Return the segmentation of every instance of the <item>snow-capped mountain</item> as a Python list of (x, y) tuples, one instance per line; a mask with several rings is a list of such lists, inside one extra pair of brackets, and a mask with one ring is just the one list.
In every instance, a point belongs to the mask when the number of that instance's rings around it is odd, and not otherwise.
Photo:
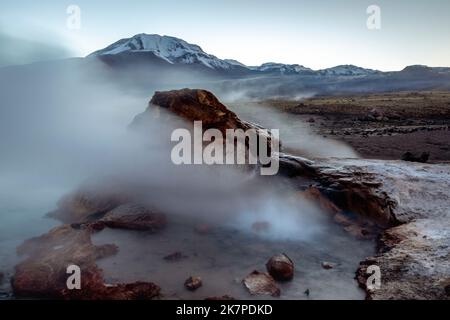
[(317, 71), (318, 74), (324, 76), (364, 76), (376, 74), (380, 73), (380, 71), (358, 67), (353, 65), (340, 65), (334, 67)]
[(265, 63), (260, 66), (257, 66), (249, 67), (249, 69), (262, 72), (274, 73), (285, 74), (311, 74), (315, 72), (311, 69), (297, 64), (286, 64), (270, 62), (269, 63)]
[(232, 65), (238, 66), (246, 68), (249, 68), (246, 65), (236, 60), (232, 59), (224, 59), (224, 61)]
[(167, 36), (162, 36), (155, 34), (139, 34), (129, 38), (122, 39), (105, 48), (90, 54), (88, 57), (94, 56), (115, 55), (128, 52), (151, 52), (156, 56), (172, 64), (201, 64), (212, 69), (233, 69), (237, 66), (244, 66), (235, 60), (222, 60), (213, 55), (204, 52), (200, 46), (190, 43), (178, 38)]
[[(247, 66), (240, 62), (232, 59), (221, 59), (211, 54), (204, 52), (200, 46), (186, 42), (187, 41), (174, 37), (142, 33), (129, 38), (122, 39), (112, 44), (105, 48), (91, 54), (87, 57), (100, 57), (105, 60), (110, 60), (114, 58), (117, 63), (133, 63), (133, 53), (137, 53), (141, 54), (149, 53), (153, 59), (161, 59), (163, 63), (168, 63), (174, 65), (180, 65), (178, 64), (207, 67), (211, 71), (234, 76), (262, 74), (263, 75), (289, 75), (312, 76), (327, 78), (330, 77), (362, 77), (376, 75), (382, 75), (385, 73), (375, 70), (367, 69), (352, 65), (341, 65), (326, 69), (318, 70), (313, 70), (302, 65), (296, 64), (286, 64), (270, 62), (257, 66)], [(433, 68), (433, 72), (448, 73), (448, 69), (437, 70), (437, 68)], [(411, 66), (413, 73), (417, 73), (420, 66)], [(140, 59), (136, 54), (136, 60)], [(126, 56), (131, 53), (131, 57)]]

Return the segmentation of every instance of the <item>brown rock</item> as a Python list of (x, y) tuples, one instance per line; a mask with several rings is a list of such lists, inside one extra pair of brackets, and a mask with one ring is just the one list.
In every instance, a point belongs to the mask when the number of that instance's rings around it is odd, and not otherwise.
[[(115, 254), (118, 250), (116, 246), (111, 244), (96, 246), (91, 243), (91, 228), (80, 228), (76, 229), (69, 225), (65, 225), (55, 228), (42, 236), (25, 241), (17, 250), (20, 255), (27, 255), (26, 259), (16, 266), (12, 284), (14, 293), (16, 297), (94, 300), (101, 299), (149, 299), (157, 297), (160, 291), (159, 287), (152, 283), (140, 283), (109, 285), (105, 284), (102, 275), (102, 270), (98, 268), (95, 262), (97, 259)], [(66, 268), (71, 265), (78, 265), (81, 270), (81, 290), (69, 290), (66, 283), (68, 276)]]
[(270, 151), (270, 143), (272, 136), (262, 131), (263, 128), (255, 124), (240, 119), (235, 113), (231, 111), (224, 105), (209, 91), (198, 89), (181, 89), (183, 90), (161, 91), (157, 91), (152, 98), (146, 111), (135, 118), (130, 126), (138, 129), (147, 126), (145, 119), (149, 119), (152, 114), (160, 112), (160, 109), (166, 110), (182, 119), (186, 120), (192, 124), (195, 121), (202, 121), (202, 125), (204, 130), (211, 128), (219, 129), (225, 135), (227, 129), (243, 129), (241, 130), (255, 129), (258, 136), (263, 136), (267, 138), (268, 146)]
[(335, 265), (335, 264), (328, 262), (325, 261), (321, 263), (322, 267), (322, 268), (327, 270), (329, 269), (333, 269)]
[(102, 216), (102, 215), (127, 202), (127, 197), (117, 190), (99, 190), (99, 188), (91, 186), (86, 186), (77, 191), (65, 196), (59, 201), (57, 210), (49, 213), (48, 215), (65, 223), (83, 223), (96, 220)]
[(135, 230), (148, 231), (155, 232), (165, 227), (166, 223), (165, 215), (138, 204), (130, 203), (119, 206), (107, 213), (99, 222), (110, 228), (117, 228)]
[(280, 254), (274, 256), (267, 262), (266, 267), (269, 273), (274, 279), (284, 281), (292, 279), (294, 275), (294, 265), (291, 259), (285, 254)]
[(184, 286), (190, 291), (194, 291), (196, 290), (202, 286), (202, 281), (200, 277), (196, 277), (192, 276), (185, 280)]
[(274, 280), (270, 275), (266, 273), (262, 273), (255, 270), (246, 277), (243, 281), (244, 285), (252, 295), (268, 295), (276, 297), (280, 296), (280, 290), (277, 286)]

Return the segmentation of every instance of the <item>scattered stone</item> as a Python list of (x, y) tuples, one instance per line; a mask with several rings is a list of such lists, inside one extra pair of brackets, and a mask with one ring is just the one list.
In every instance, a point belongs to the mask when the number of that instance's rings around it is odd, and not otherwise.
[(309, 297), (310, 293), (310, 289), (308, 287), (308, 289), (304, 291), (304, 294)]
[(185, 255), (178, 251), (164, 257), (163, 259), (170, 262), (176, 262), (186, 258), (188, 258), (189, 257)]
[(267, 262), (266, 267), (269, 273), (274, 279), (282, 281), (291, 280), (294, 275), (294, 265), (291, 259), (285, 254), (280, 254), (274, 256)]
[(324, 261), (323, 263), (322, 261), (322, 268), (326, 269), (327, 270), (332, 269), (336, 266), (335, 265), (334, 263)]
[(202, 281), (200, 277), (196, 277), (192, 276), (185, 280), (184, 286), (190, 291), (194, 291), (196, 290), (202, 286)]
[(315, 119), (313, 118), (309, 118), (308, 121), (310, 123), (315, 123)]
[(259, 233), (264, 232), (268, 232), (270, 229), (270, 223), (266, 221), (260, 221), (252, 224), (252, 227), (251, 227), (254, 232)]
[(369, 121), (382, 121), (384, 118), (383, 113), (379, 110), (374, 108), (369, 111), (366, 118)]
[(243, 281), (244, 286), (245, 286), (251, 295), (268, 295), (276, 297), (280, 296), (280, 290), (277, 286), (273, 278), (269, 274), (265, 273), (259, 272), (255, 270), (246, 277)]

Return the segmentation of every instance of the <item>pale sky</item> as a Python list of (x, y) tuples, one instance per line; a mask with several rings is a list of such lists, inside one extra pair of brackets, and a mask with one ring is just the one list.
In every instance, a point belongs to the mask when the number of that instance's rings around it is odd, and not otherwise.
[[(326, 68), (341, 64), (350, 64), (382, 70), (399, 70), (408, 65), (421, 64), (432, 66), (450, 66), (450, 0), (321, 0), (280, 0), (276, 1), (250, 0), (207, 0), (171, 1), (149, 0), (145, 1), (131, 0), (83, 0), (61, 1), (1, 0), (0, 23), (0, 58), (12, 54), (7, 52), (12, 40), (28, 42), (19, 50), (29, 50), (22, 53), (22, 59), (37, 60), (71, 56), (84, 56), (116, 41), (140, 33), (168, 35), (178, 37), (201, 46), (203, 50), (220, 58), (232, 58), (249, 65), (258, 65), (265, 62), (297, 63), (315, 69)], [(72, 4), (79, 6), (81, 13), (81, 30), (69, 30), (66, 25), (67, 7)], [(381, 8), (381, 30), (371, 30), (367, 28), (367, 7), (374, 4)], [(38, 46), (35, 55), (33, 44)]]

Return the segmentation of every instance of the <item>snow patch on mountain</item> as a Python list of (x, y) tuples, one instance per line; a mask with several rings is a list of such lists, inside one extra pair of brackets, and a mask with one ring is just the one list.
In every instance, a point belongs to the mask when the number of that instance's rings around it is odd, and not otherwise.
[(376, 74), (380, 73), (380, 71), (358, 67), (353, 65), (340, 65), (331, 68), (319, 70), (316, 72), (320, 75), (325, 76), (364, 76)]
[(238, 66), (246, 68), (249, 68), (246, 65), (236, 60), (232, 59), (224, 59), (224, 61), (232, 65)]
[(311, 69), (297, 64), (286, 64), (270, 62), (269, 63), (265, 63), (260, 66), (255, 66), (249, 67), (249, 69), (262, 72), (278, 73), (283, 74), (293, 74), (310, 73), (315, 72)]
[(172, 64), (202, 64), (212, 69), (231, 69), (237, 66), (237, 61), (232, 63), (225, 60), (222, 60), (213, 55), (205, 53), (200, 46), (190, 43), (178, 38), (167, 36), (162, 36), (155, 34), (139, 34), (130, 38), (122, 39), (103, 49), (90, 54), (89, 56), (114, 55), (126, 52), (151, 52), (158, 57)]

